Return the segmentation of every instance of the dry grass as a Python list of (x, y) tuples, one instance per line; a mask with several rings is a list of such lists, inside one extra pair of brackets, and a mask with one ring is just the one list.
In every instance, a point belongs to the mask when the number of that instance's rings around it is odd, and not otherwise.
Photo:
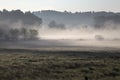
[[(44, 52), (37, 50), (30, 50), (8, 49), (0, 49), (0, 80), (40, 80), (86, 80), (84, 79), (86, 76), (90, 79), (95, 80), (120, 80), (120, 54), (116, 52), (117, 53), (109, 52), (111, 53), (105, 52), (96, 52), (96, 55), (95, 52), (90, 52), (64, 51), (53, 51), (49, 53), (48, 51), (42, 51)], [(110, 55), (107, 55), (108, 54)]]

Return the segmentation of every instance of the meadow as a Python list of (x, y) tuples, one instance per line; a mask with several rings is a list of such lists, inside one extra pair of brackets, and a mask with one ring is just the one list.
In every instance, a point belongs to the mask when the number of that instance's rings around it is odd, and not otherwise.
[(98, 51), (94, 52), (90, 51), (59, 51), (55, 50), (51, 51), (46, 51), (30, 49), (0, 49), (0, 80), (120, 80), (120, 54), (119, 52), (103, 51)]

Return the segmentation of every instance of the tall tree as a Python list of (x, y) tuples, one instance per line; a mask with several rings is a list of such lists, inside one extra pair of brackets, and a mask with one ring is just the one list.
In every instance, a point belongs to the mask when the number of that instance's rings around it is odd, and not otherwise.
[(38, 33), (38, 31), (34, 29), (30, 29), (30, 38), (33, 39), (37, 39)]
[(11, 38), (12, 40), (16, 40), (20, 37), (19, 36), (20, 33), (18, 29), (11, 29), (10, 32)]
[(21, 28), (21, 35), (22, 35), (24, 40), (26, 40), (28, 36), (27, 35), (28, 33), (26, 28)]

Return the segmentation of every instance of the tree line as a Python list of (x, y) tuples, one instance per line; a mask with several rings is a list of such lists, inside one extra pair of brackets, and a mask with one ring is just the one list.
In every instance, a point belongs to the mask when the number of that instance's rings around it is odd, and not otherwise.
[(38, 34), (38, 30), (34, 29), (23, 28), (17, 29), (19, 28), (13, 28), (5, 31), (4, 29), (0, 29), (0, 40), (35, 40), (39, 38), (37, 38)]
[[(20, 10), (15, 10), (9, 11), (5, 9), (4, 8), (1, 12), (0, 10), (0, 40), (30, 40), (39, 39), (37, 38), (38, 34), (39, 34), (37, 29), (34, 29), (33, 25), (34, 26), (40, 26), (42, 23), (42, 19), (36, 16), (30, 12), (23, 12)], [(21, 26), (18, 25), (20, 24)], [(15, 24), (17, 25), (14, 25)]]

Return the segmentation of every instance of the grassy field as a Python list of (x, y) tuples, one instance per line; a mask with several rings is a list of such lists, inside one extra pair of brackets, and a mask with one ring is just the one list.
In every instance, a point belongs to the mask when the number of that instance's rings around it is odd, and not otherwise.
[(94, 52), (86, 51), (47, 51), (37, 50), (19, 49), (0, 49), (0, 80), (120, 80), (120, 54), (119, 52), (103, 51)]

